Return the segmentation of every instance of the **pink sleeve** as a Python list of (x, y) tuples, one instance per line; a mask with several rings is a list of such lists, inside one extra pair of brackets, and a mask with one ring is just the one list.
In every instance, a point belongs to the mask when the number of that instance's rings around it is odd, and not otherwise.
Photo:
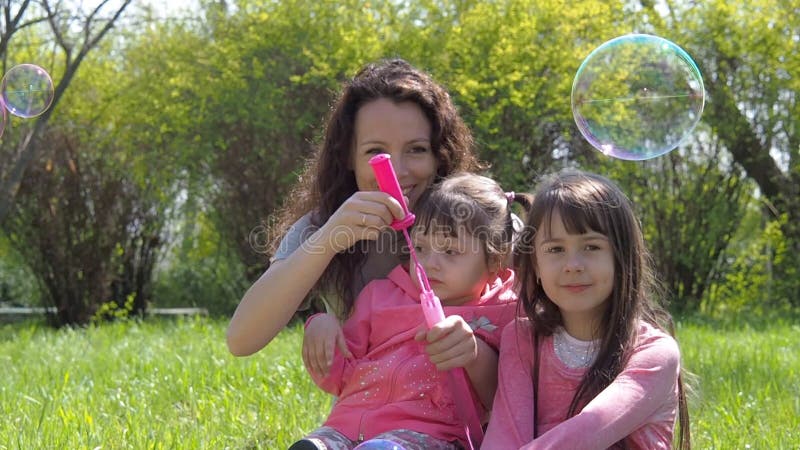
[(353, 313), (343, 324), (343, 331), (348, 348), (353, 355), (353, 358), (345, 358), (337, 347), (335, 347), (331, 368), (327, 376), (321, 377), (315, 375), (309, 371), (313, 380), (320, 388), (329, 393), (338, 396), (347, 382), (355, 360), (362, 358), (367, 352), (371, 327), (370, 322), (372, 303), (371, 298), (374, 290), (372, 284), (368, 284), (361, 292), (356, 301)]
[[(556, 426), (522, 448), (526, 449), (557, 449), (570, 448), (593, 449), (605, 449), (642, 427), (647, 425), (657, 411), (674, 400), (675, 396), (680, 356), (677, 344), (672, 338), (665, 336), (648, 340), (637, 347), (627, 366), (608, 387), (584, 407), (580, 413)], [(653, 433), (651, 439), (645, 444), (645, 448), (671, 448), (672, 433), (663, 434)]]
[(517, 449), (533, 436), (533, 390), (530, 370), (532, 353), (528, 332), (529, 328), (526, 321), (511, 321), (503, 330), (500, 345), (498, 369), (498, 386), (495, 395), (489, 423), (483, 443), (482, 448), (489, 450), (508, 450)]

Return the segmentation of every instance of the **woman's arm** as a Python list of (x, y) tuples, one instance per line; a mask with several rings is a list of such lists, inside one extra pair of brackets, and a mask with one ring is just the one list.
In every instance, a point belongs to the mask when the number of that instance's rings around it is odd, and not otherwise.
[[(288, 323), (302, 302), (319, 279), (336, 253), (330, 245), (307, 245), (303, 244), (286, 259), (273, 262), (268, 269), (247, 291), (235, 311), (227, 330), (227, 342), (229, 350), (236, 356), (245, 356), (255, 353), (268, 344)], [(311, 236), (307, 242), (318, 242), (325, 237), (321, 228)]]
[[(372, 309), (372, 300), (374, 296), (375, 284), (370, 282), (359, 295), (352, 315), (340, 330), (342, 337), (346, 342), (342, 344), (343, 349), (337, 346), (332, 349), (331, 361), (324, 371), (314, 369), (304, 356), (304, 362), (309, 373), (314, 382), (323, 390), (338, 397), (349, 382), (353, 370), (357, 365), (367, 354), (371, 329)], [(307, 325), (307, 331), (317, 320), (317, 325), (324, 325), (325, 321), (338, 320), (327, 314), (323, 314), (311, 319)]]
[(318, 281), (336, 254), (347, 249), (360, 240), (375, 240), (395, 217), (403, 218), (404, 211), (398, 202), (389, 195), (379, 191), (355, 192), (322, 227), (317, 230), (285, 260), (273, 262), (265, 273), (248, 289), (234, 313), (227, 331), (227, 342), (230, 352), (237, 356), (245, 356), (255, 353), (268, 344), (288, 323), (302, 302)]

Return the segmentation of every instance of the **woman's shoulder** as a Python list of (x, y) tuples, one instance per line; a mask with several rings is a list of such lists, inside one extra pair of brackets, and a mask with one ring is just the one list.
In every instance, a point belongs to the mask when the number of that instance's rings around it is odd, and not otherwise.
[(309, 212), (302, 216), (286, 230), (282, 239), (272, 257), (271, 262), (284, 259), (291, 255), (308, 237), (316, 231), (319, 227), (313, 224), (312, 219), (312, 214)]

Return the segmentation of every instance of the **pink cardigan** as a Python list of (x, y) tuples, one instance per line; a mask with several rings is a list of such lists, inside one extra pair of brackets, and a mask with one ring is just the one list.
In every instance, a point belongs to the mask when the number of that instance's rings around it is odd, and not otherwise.
[(571, 399), (585, 369), (572, 369), (563, 364), (554, 353), (552, 336), (540, 340), (540, 352), (538, 438), (533, 441), (533, 394), (531, 370), (533, 357), (529, 322), (527, 318), (510, 324), (503, 330), (499, 360), (499, 384), (495, 397), (490, 422), (481, 448), (488, 450), (535, 449), (607, 449), (623, 438), (629, 449), (671, 449), (677, 406), (677, 382), (680, 358), (678, 346), (673, 338), (648, 324), (642, 323), (639, 328), (638, 342), (627, 366), (606, 389), (591, 401), (576, 416), (564, 421)]
[[(368, 439), (388, 430), (408, 429), (427, 434), (441, 440), (466, 442), (465, 429), (457, 414), (452, 390), (445, 372), (438, 371), (429, 359), (422, 344), (414, 340), (415, 333), (424, 322), (417, 289), (406, 271), (398, 265), (385, 279), (374, 280), (363, 289), (356, 302), (353, 314), (342, 326), (353, 359), (345, 359), (337, 350), (329, 375), (323, 378), (313, 377), (315, 382), (324, 390), (339, 397), (324, 425), (334, 428), (352, 440)], [(473, 304), (444, 308), (446, 315), (458, 314), (471, 324), (477, 335), (494, 348), (498, 347), (503, 327), (515, 319), (516, 297), (513, 291), (514, 276), (512, 270), (506, 270), (490, 284), (482, 297)], [(485, 411), (474, 393), (463, 392), (459, 395), (471, 395), (477, 411)]]

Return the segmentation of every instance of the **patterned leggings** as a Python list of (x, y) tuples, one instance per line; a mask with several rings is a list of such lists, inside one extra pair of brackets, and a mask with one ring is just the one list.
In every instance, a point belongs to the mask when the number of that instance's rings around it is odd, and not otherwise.
[[(402, 430), (394, 430), (377, 435), (372, 439), (385, 439), (401, 445), (404, 450), (461, 450), (463, 446), (454, 442), (448, 442), (433, 438), (425, 434), (408, 430), (400, 429)], [(362, 442), (352, 441), (331, 427), (325, 427), (324, 426), (315, 430), (303, 439), (314, 444), (318, 450), (352, 450)]]

